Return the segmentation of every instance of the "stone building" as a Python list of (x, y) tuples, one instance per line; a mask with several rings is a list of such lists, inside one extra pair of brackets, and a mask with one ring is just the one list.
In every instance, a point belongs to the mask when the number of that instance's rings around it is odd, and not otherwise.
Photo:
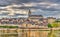
[(51, 17), (47, 17), (48, 21), (49, 24), (50, 22), (50, 24), (56, 21), (56, 18)]
[(30, 10), (29, 9), (28, 15), (28, 19), (29, 19), (33, 21), (38, 21), (44, 17), (41, 15), (32, 15)]

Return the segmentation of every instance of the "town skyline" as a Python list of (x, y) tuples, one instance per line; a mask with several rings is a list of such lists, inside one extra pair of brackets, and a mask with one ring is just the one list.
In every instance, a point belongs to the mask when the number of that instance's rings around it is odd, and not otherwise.
[(60, 37), (60, 0), (0, 0), (0, 37)]

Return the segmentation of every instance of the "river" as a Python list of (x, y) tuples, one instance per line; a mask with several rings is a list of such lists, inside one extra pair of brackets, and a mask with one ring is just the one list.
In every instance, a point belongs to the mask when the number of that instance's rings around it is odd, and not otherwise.
[(53, 31), (55, 30), (48, 31), (36, 30), (22, 30), (18, 31), (16, 30), (12, 30), (12, 31), (8, 29), (9, 30), (0, 30), (0, 37), (60, 37), (60, 31)]

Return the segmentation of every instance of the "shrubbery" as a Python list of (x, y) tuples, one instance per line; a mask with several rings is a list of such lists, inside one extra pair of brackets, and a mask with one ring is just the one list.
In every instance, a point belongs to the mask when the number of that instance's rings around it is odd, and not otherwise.
[(60, 26), (55, 22), (51, 24), (49, 22), (48, 27), (49, 28), (55, 28)]
[(18, 28), (18, 26), (0, 26), (0, 28)]

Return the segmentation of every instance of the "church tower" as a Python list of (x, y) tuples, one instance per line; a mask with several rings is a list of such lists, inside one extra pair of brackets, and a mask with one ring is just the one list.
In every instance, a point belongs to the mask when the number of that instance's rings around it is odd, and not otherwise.
[(30, 17), (31, 13), (30, 8), (28, 12), (28, 17)]
[(29, 8), (28, 13), (28, 18), (26, 19), (30, 20), (31, 12)]

